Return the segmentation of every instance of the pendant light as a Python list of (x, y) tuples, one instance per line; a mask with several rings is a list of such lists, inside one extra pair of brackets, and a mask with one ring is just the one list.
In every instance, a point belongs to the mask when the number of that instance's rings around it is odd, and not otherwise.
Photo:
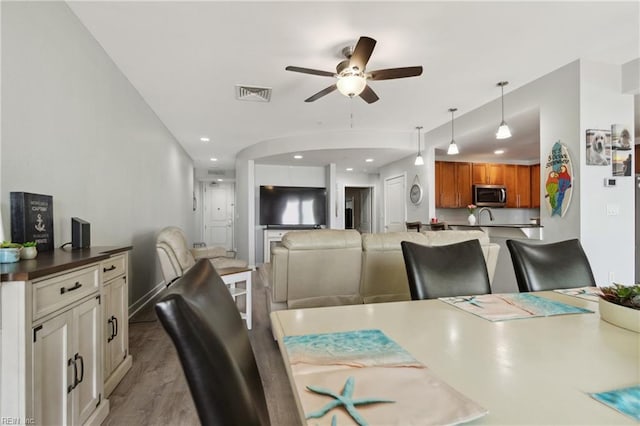
[(508, 83), (508, 81), (502, 81), (497, 83), (497, 86), (501, 87), (501, 93), (502, 115), (502, 120), (500, 124), (496, 133), (496, 139), (504, 139), (512, 137), (511, 132), (507, 124), (504, 119), (504, 88)]
[(459, 150), (456, 143), (454, 139), (454, 114), (457, 110), (457, 108), (451, 108), (447, 111), (451, 112), (452, 117), (451, 122), (451, 126), (452, 130), (451, 132), (452, 136), (450, 144), (448, 148), (447, 153), (449, 155), (455, 155), (459, 154)]
[(419, 166), (424, 165), (424, 161), (422, 156), (421, 155), (420, 136), (420, 132), (423, 127), (421, 126), (415, 126), (418, 131), (418, 151), (417, 156), (415, 160), (414, 165)]

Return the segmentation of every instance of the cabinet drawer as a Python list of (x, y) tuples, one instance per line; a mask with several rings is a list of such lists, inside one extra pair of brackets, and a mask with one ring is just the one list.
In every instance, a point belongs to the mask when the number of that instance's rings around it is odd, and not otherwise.
[(102, 277), (103, 282), (107, 282), (113, 278), (123, 274), (126, 272), (126, 263), (124, 254), (123, 255), (115, 256), (102, 262), (100, 266)]
[(97, 266), (93, 266), (89, 268), (86, 268), (33, 283), (33, 319), (35, 320), (64, 307), (91, 294), (99, 291), (99, 271)]

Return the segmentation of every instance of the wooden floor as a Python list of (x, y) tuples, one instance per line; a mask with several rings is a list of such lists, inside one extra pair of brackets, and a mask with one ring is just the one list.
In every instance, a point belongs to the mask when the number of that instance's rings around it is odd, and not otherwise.
[[(102, 425), (117, 426), (134, 424), (139, 425), (198, 425), (199, 421), (174, 347), (156, 317), (151, 303), (149, 306), (134, 316), (130, 321), (129, 340), (133, 363), (133, 367), (110, 396), (110, 413)], [(267, 297), (262, 277), (264, 269), (253, 272), (253, 329), (249, 331), (250, 338), (264, 385), (272, 426), (297, 425), (295, 404), (278, 347), (272, 336), (267, 311)]]

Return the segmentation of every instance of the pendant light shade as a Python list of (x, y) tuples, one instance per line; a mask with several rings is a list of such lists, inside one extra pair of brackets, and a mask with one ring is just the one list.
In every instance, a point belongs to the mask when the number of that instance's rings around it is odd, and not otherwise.
[(496, 133), (496, 139), (504, 139), (512, 137), (511, 132), (507, 124), (504, 119), (504, 88), (508, 83), (508, 81), (502, 81), (498, 83), (497, 82), (497, 86), (501, 87), (501, 94), (502, 116), (502, 120), (500, 124)]
[(459, 150), (456, 143), (454, 139), (454, 114), (456, 110), (457, 112), (457, 108), (451, 108), (450, 107), (449, 112), (451, 112), (452, 117), (451, 122), (452, 132), (451, 130), (452, 137), (447, 152), (448, 155), (455, 155), (459, 154)]
[(420, 136), (420, 132), (422, 128), (422, 126), (417, 126), (416, 128), (418, 131), (418, 151), (417, 156), (414, 162), (414, 165), (419, 166), (424, 165), (424, 161), (422, 156), (421, 155)]

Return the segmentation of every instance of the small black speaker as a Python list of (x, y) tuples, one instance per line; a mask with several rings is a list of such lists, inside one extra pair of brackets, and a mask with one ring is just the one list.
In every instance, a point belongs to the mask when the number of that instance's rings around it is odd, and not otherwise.
[(72, 248), (90, 248), (90, 223), (76, 217), (71, 217), (72, 237)]

